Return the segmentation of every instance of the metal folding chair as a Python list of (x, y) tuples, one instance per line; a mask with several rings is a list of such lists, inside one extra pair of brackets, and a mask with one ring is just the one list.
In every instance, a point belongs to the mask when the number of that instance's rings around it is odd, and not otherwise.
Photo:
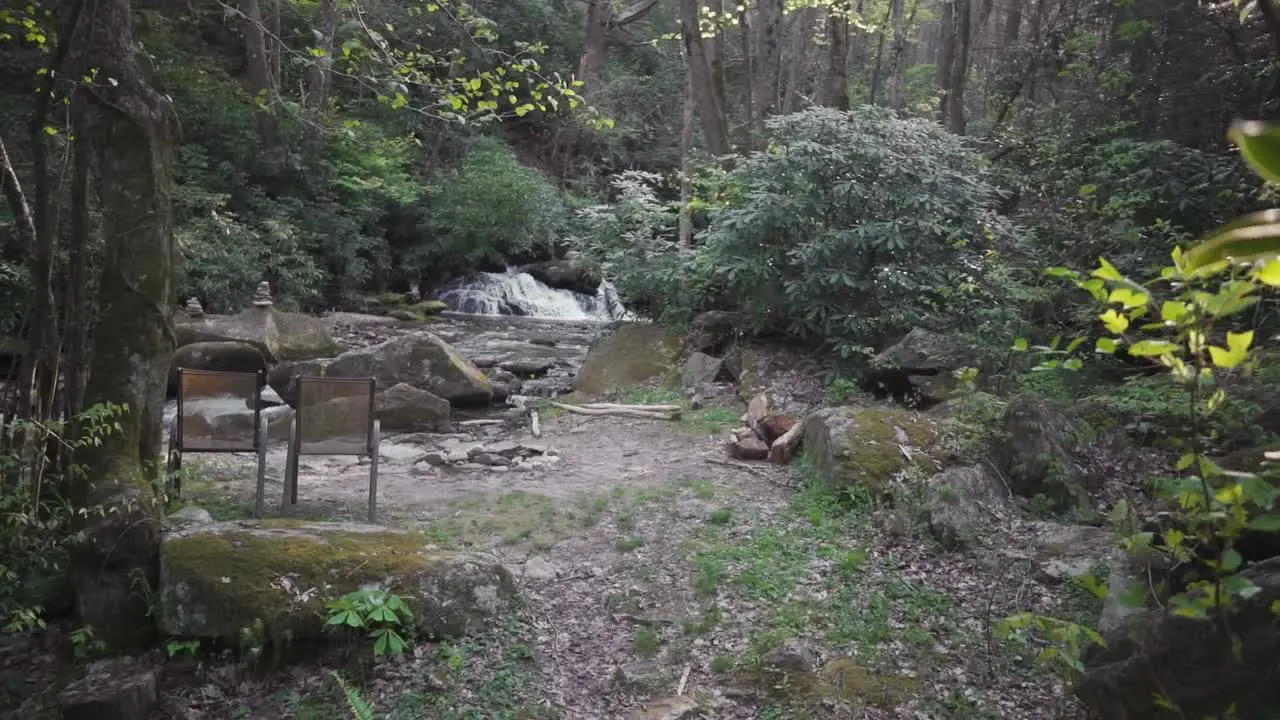
[[(181, 477), (177, 472), (181, 470), (183, 455), (188, 452), (209, 453), (253, 452), (257, 454), (257, 495), (255, 503), (255, 516), (262, 517), (265, 501), (266, 426), (262, 421), (261, 391), (267, 383), (265, 370), (254, 373), (210, 371), (178, 368), (177, 414), (170, 432), (166, 476), (172, 479), (172, 492), (181, 496)], [(244, 424), (244, 410), (251, 410), (251, 427)]]
[(290, 434), (281, 511), (285, 515), (298, 504), (299, 459), (304, 455), (350, 455), (370, 458), (368, 522), (376, 522), (380, 424), (375, 417), (376, 381), (372, 378), (342, 378), (302, 377), (297, 380), (297, 400), (295, 415)]

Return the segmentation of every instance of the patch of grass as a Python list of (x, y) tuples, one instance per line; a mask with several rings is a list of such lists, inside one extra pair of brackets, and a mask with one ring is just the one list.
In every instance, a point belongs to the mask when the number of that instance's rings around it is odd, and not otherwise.
[(662, 643), (660, 636), (653, 630), (649, 628), (640, 628), (635, 633), (633, 637), (633, 652), (638, 656), (644, 658), (651, 658), (657, 655), (661, 651)]
[(739, 425), (742, 413), (740, 409), (724, 407), (705, 407), (695, 410), (691, 408), (689, 400), (676, 390), (665, 388), (633, 387), (614, 390), (613, 397), (615, 402), (626, 404), (641, 404), (654, 405), (661, 404), (680, 405), (682, 409), (682, 416), (679, 422), (680, 427), (688, 433), (703, 435), (714, 435)]
[(720, 508), (710, 513), (708, 517), (708, 522), (714, 525), (727, 525), (732, 519), (733, 513), (730, 508)]
[(615, 551), (622, 553), (630, 552), (642, 547), (645, 543), (644, 538), (637, 536), (632, 536), (628, 537), (620, 537), (615, 542)]
[(736, 665), (736, 661), (732, 656), (720, 655), (713, 658), (710, 664), (711, 671), (716, 674), (725, 674), (733, 670)]
[(496, 543), (509, 546), (527, 546), (537, 550), (548, 549), (564, 539), (598, 523), (610, 506), (610, 498), (599, 496), (585, 496), (570, 504), (563, 504), (541, 494), (516, 491), (501, 495), (455, 501), (447, 505), (439, 518), (427, 524), (423, 529), (433, 543), (455, 547), (489, 547)]
[(622, 513), (617, 517), (615, 522), (618, 529), (626, 532), (630, 532), (635, 530), (637, 523), (635, 516), (629, 513)]
[(684, 634), (691, 637), (706, 635), (715, 629), (722, 621), (722, 612), (718, 607), (711, 605), (704, 610), (699, 616), (687, 618), (683, 621), (681, 626)]
[(443, 693), (411, 675), (404, 678), (409, 691), (400, 697), (385, 717), (389, 720), (417, 720), (422, 717), (437, 720), (554, 720), (561, 716), (557, 710), (538, 701), (544, 682), (534, 665), (530, 629), (513, 619), (497, 630), (453, 644), (441, 645), (437, 653), (440, 674), (449, 690)]

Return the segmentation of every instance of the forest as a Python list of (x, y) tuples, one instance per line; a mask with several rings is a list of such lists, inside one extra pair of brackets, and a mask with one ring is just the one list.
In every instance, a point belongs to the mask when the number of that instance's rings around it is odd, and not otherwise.
[[(1277, 710), (1275, 618), (1280, 612), (1280, 472), (1280, 325), (1275, 312), (1280, 262), (1280, 128), (1280, 7), (1261, 0), (0, 0), (0, 648), (0, 705), (11, 717), (232, 717), (482, 718), (1266, 718)], [(369, 630), (368, 647), (346, 636), (312, 665), (289, 654), (305, 633), (273, 614), (231, 629), (185, 632), (219, 614), (191, 599), (216, 590), (175, 581), (179, 536), (166, 517), (199, 505), (221, 524), (258, 522), (226, 469), (194, 464), (184, 500), (170, 478), (176, 368), (206, 352), (246, 358), (281, 409), (303, 413), (291, 391), (298, 377), (366, 351), (385, 434), (396, 387), (416, 419), (391, 432), (432, 436), (407, 470), (387, 463), (395, 537), (376, 547), (328, 540), (326, 566), (365, 556), (389, 578), (427, 537), (433, 552), (523, 553), (514, 585), (509, 561), (467, 560), (515, 598), (491, 634), (471, 632), (486, 605), (456, 624), (424, 620), (420, 596), (358, 586), (317, 606), (314, 629)], [(628, 320), (590, 326), (510, 325), (498, 342), (444, 299), (478, 281), (525, 273), (541, 293), (626, 307)], [(591, 498), (552, 491), (459, 504), (398, 501), (400, 487), (479, 468), (476, 449), (451, 461), (450, 433), (474, 443), (526, 442), (494, 466), (595, 478)], [(208, 328), (251, 317), (265, 282), (273, 325), (254, 339)], [(290, 554), (279, 577), (222, 581), (236, 588), (319, 572), (315, 562)], [(662, 585), (680, 586), (678, 599), (633, 598), (626, 587)], [(600, 574), (619, 576), (576, 597), (552, 588)], [(665, 462), (662, 489), (616, 489)], [(728, 430), (730, 460), (701, 461), (689, 437), (719, 449)], [(673, 531), (638, 509), (664, 491)], [(309, 332), (325, 350), (292, 358), (284, 347)], [(532, 556), (559, 569), (524, 593)], [(734, 495), (767, 475), (786, 495)], [(575, 661), (551, 635), (593, 638)], [(416, 338), (431, 362), (382, 349)], [(596, 623), (589, 631), (573, 607), (605, 601)], [(600, 668), (588, 683), (566, 669), (586, 659)], [(514, 341), (542, 354), (496, 357)], [(353, 522), (312, 508), (304, 521)], [(330, 531), (268, 523), (285, 535)], [(597, 447), (572, 423), (596, 423)], [(540, 446), (539, 410), (556, 453)], [(1005, 576), (1025, 560), (1028, 580)], [(218, 602), (254, 605), (249, 593)]]

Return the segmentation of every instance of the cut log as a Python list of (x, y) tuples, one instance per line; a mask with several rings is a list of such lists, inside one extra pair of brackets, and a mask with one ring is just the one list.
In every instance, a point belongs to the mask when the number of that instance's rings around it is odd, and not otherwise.
[(608, 409), (588, 408), (551, 401), (550, 405), (572, 413), (595, 416), (614, 416), (631, 417), (643, 419), (678, 420), (682, 415), (678, 412), (651, 412), (633, 409)]
[(540, 418), (537, 409), (529, 410), (531, 434), (536, 439), (540, 439), (542, 435), (540, 424)]
[(769, 446), (762, 440), (751, 433), (728, 444), (728, 451), (731, 457), (740, 460), (765, 460), (769, 454)]
[(784, 433), (775, 440), (769, 448), (768, 459), (775, 464), (786, 465), (792, 458), (803, 437), (803, 423), (796, 422)]
[(64, 689), (57, 697), (63, 720), (146, 720), (158, 716), (158, 693), (154, 670), (133, 659), (126, 658), (99, 661), (92, 664), (83, 678)]
[(762, 393), (752, 398), (742, 419), (744, 425), (749, 428), (767, 445), (771, 440), (762, 424), (766, 417), (771, 414), (771, 405), (769, 397)]
[(680, 412), (683, 408), (681, 405), (669, 404), (656, 404), (652, 405), (638, 404), (591, 403), (584, 403), (578, 406), (587, 409), (614, 410), (637, 410), (651, 412)]

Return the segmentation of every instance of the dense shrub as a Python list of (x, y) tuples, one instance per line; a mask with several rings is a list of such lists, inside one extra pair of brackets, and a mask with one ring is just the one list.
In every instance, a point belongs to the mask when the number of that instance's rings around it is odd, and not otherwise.
[[(767, 149), (744, 157), (718, 181), (708, 226), (690, 250), (675, 246), (676, 211), (657, 197), (652, 179), (632, 174), (619, 179), (620, 200), (610, 209), (597, 209), (588, 218), (589, 231), (616, 274), (624, 300), (666, 315), (692, 311), (709, 304), (731, 304), (745, 310), (758, 329), (785, 331), (795, 336), (828, 341), (845, 355), (866, 351), (888, 337), (947, 316), (948, 325), (978, 309), (1000, 308), (1018, 281), (990, 252), (1013, 235), (994, 212), (999, 200), (997, 189), (987, 180), (979, 158), (957, 138), (928, 121), (901, 118), (886, 109), (867, 106), (848, 113), (823, 108), (775, 118), (768, 123), (772, 139)], [(1002, 272), (1001, 288), (992, 288), (992, 272)]]

